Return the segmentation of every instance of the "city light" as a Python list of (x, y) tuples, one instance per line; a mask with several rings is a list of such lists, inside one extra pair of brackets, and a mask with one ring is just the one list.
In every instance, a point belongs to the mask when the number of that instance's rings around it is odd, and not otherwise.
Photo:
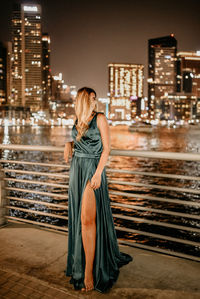
[[(125, 122), (130, 120), (135, 122), (155, 120), (160, 124), (163, 119), (167, 121), (172, 118), (178, 122), (182, 119), (185, 123), (192, 119), (195, 122), (200, 116), (200, 74), (199, 70), (200, 56), (200, 50), (194, 51), (177, 51), (177, 41), (174, 36), (174, 32), (166, 36), (148, 40), (149, 56), (147, 77), (144, 77), (144, 65), (139, 63), (129, 63), (113, 62), (108, 64), (108, 78), (109, 76), (107, 98), (99, 98), (97, 108), (105, 112), (110, 121)], [(70, 118), (73, 113), (74, 105), (74, 99), (77, 94), (76, 86), (64, 83), (62, 71), (57, 75), (52, 74), (51, 61), (50, 37), (48, 33), (43, 33), (42, 29), (41, 14), (42, 10), (41, 5), (21, 4), (17, 6), (13, 12), (11, 25), (12, 37), (11, 46), (8, 50), (8, 55), (7, 60), (10, 69), (7, 82), (6, 80), (3, 63), (0, 63), (0, 78), (12, 86), (9, 86), (10, 94), (8, 93), (8, 104), (17, 107), (30, 107), (29, 121), (34, 112), (44, 109), (52, 112), (51, 117), (55, 119), (55, 123), (68, 124), (64, 119)], [(0, 88), (0, 106), (6, 104), (6, 91)], [(18, 117), (14, 122), (15, 117), (14, 112), (9, 112), (8, 122), (15, 126), (18, 122)], [(144, 98), (144, 90), (148, 85), (148, 98)], [(22, 115), (19, 122), (21, 124), (26, 115)], [(34, 121), (41, 122), (42, 120), (34, 116)], [(47, 116), (43, 115), (43, 118), (51, 116)], [(3, 118), (0, 122), (4, 123)], [(48, 122), (47, 118), (44, 122)]]
[[(140, 64), (131, 64), (113, 63), (108, 64), (109, 72), (109, 93), (108, 93), (110, 101), (110, 115), (114, 115), (114, 118), (119, 118), (127, 120), (131, 118), (130, 109), (131, 108), (130, 101), (130, 97), (142, 97), (143, 95), (144, 66)], [(119, 105), (121, 108), (119, 109)], [(126, 114), (126, 119), (125, 117)]]
[(53, 76), (54, 80), (61, 81), (62, 81), (62, 73), (58, 73), (60, 74), (57, 76)]
[(24, 11), (31, 12), (37, 12), (38, 10), (37, 6), (24, 6)]

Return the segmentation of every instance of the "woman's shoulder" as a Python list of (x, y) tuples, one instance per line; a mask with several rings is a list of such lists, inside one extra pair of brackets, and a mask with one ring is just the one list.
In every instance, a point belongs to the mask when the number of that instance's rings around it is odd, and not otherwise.
[(104, 112), (98, 112), (97, 110), (96, 115), (97, 119), (104, 118), (105, 116)]
[(97, 112), (99, 111), (95, 112), (98, 114), (96, 115), (101, 114), (105, 115), (104, 112)]
[(97, 112), (97, 116), (98, 114), (102, 116), (99, 116), (99, 118), (106, 118), (107, 120), (107, 117), (105, 113), (106, 112)]
[(97, 112), (97, 125), (98, 127), (102, 124), (108, 123), (108, 120), (104, 112)]

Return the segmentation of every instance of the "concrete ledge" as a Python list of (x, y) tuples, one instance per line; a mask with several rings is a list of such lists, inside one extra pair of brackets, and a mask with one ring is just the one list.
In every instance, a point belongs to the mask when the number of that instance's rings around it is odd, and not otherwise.
[(120, 246), (120, 250), (130, 254), (134, 257), (134, 261), (120, 269), (120, 273), (118, 281), (109, 292), (108, 294), (104, 294), (94, 291), (84, 295), (79, 291), (74, 291), (72, 286), (69, 282), (69, 278), (64, 276), (64, 271), (66, 266), (67, 252), (67, 235), (46, 230), (31, 225), (10, 223), (0, 229), (0, 268), (4, 271), (9, 271), (18, 275), (27, 275), (27, 277), (34, 279), (38, 279), (65, 291), (78, 298), (84, 298), (88, 296), (91, 298), (98, 298), (103, 296), (105, 298), (130, 298), (139, 299), (154, 298), (165, 299), (174, 298), (195, 299), (200, 298), (200, 286), (199, 282), (200, 272), (200, 264), (197, 262), (157, 253), (132, 247)]

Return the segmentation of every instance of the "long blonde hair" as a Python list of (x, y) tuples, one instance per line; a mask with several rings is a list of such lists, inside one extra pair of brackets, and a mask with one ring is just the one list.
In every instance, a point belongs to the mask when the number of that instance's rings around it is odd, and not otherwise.
[[(95, 95), (96, 98), (96, 93), (92, 88), (86, 87), (82, 87), (84, 88), (79, 89), (75, 100), (75, 113), (78, 121), (76, 127), (76, 129), (78, 133), (76, 137), (76, 139), (78, 142), (85, 133), (89, 127), (88, 122), (88, 120), (93, 111), (94, 111), (90, 101), (89, 95), (93, 92)], [(96, 109), (96, 104), (95, 107)]]

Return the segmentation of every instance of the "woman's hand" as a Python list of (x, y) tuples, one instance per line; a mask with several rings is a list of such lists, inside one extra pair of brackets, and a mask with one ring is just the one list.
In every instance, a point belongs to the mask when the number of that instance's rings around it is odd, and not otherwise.
[(64, 152), (64, 159), (68, 164), (69, 160), (69, 157), (72, 157), (72, 146), (71, 142), (67, 142), (65, 145)]
[(99, 173), (95, 173), (91, 179), (90, 186), (94, 189), (98, 189), (100, 187), (101, 183), (101, 174)]

